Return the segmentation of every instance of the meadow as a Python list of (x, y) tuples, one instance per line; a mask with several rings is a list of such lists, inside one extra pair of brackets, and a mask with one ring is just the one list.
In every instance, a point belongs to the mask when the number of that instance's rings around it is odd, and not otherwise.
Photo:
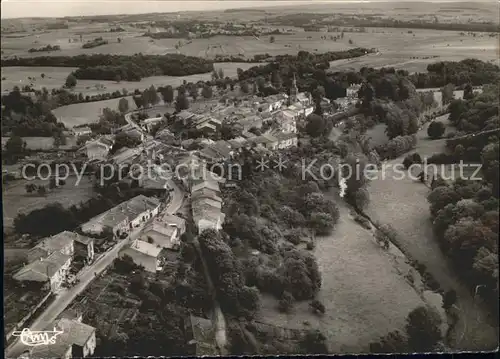
[[(368, 188), (370, 195), (370, 202), (366, 211), (372, 220), (386, 224), (391, 224), (399, 235), (399, 244), (416, 260), (426, 266), (427, 270), (437, 281), (445, 291), (451, 289), (456, 290), (459, 300), (459, 307), (467, 314), (467, 318), (476, 318), (476, 321), (463, 322), (459, 323), (458, 332), (465, 330), (464, 341), (453, 344), (455, 349), (466, 350), (484, 350), (497, 346), (495, 329), (487, 323), (487, 315), (473, 299), (469, 290), (463, 286), (455, 274), (434, 238), (430, 219), (429, 204), (426, 199), (430, 189), (423, 184), (407, 176), (400, 180), (392, 167), (387, 167), (385, 171), (385, 179), (381, 176), (371, 182)], [(417, 134), (418, 142), (417, 146), (413, 152), (417, 152), (424, 158), (445, 151), (445, 139), (435, 140), (430, 140), (427, 135), (427, 123)], [(395, 159), (385, 162), (391, 165), (401, 164), (406, 154)], [(447, 124), (446, 132), (454, 130), (449, 125), (446, 115), (436, 119)], [(449, 175), (451, 166), (443, 166), (444, 174)], [(421, 170), (415, 167), (414, 179)]]
[(45, 185), (48, 188), (49, 181), (39, 179), (30, 181), (26, 180), (17, 180), (3, 187), (3, 214), (4, 226), (8, 227), (12, 226), (14, 218), (20, 213), (28, 213), (36, 209), (41, 208), (50, 203), (60, 203), (67, 208), (74, 204), (77, 205), (81, 202), (92, 198), (94, 193), (92, 180), (87, 177), (83, 177), (80, 183), (76, 187), (76, 177), (68, 177), (65, 185), (48, 192), (46, 196), (39, 196), (36, 194), (26, 194), (25, 184)]
[(354, 353), (369, 352), (369, 342), (378, 341), (379, 337), (393, 330), (403, 330), (407, 314), (418, 306), (423, 304), (423, 300), (412, 286), (406, 281), (404, 276), (410, 268), (401, 257), (385, 251), (375, 242), (372, 232), (362, 227), (354, 221), (346, 204), (335, 193), (327, 193), (337, 204), (340, 211), (340, 219), (331, 235), (316, 238), (316, 247), (314, 251), (322, 277), (322, 285), (317, 297), (325, 306), (327, 312), (321, 317), (312, 314), (307, 302), (296, 303), (292, 312), (288, 314), (278, 312), (276, 300), (265, 294), (262, 298), (258, 321), (283, 327), (299, 329), (315, 328), (320, 329), (327, 338), (328, 347), (332, 353)]

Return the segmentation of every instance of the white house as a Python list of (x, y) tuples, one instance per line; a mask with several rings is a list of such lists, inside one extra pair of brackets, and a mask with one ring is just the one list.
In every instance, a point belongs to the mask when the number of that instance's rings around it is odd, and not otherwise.
[(159, 255), (162, 249), (160, 245), (152, 244), (138, 239), (133, 242), (131, 246), (120, 253), (121, 258), (126, 255), (132, 258), (135, 264), (139, 265), (144, 267), (144, 269), (150, 272), (155, 273), (159, 270), (161, 270), (160, 260)]

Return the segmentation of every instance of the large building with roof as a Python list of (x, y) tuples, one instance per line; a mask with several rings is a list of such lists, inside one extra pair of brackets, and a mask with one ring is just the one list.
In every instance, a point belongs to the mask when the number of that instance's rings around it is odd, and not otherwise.
[(69, 255), (57, 251), (46, 257), (42, 257), (26, 265), (13, 275), (14, 280), (25, 283), (26, 285), (30, 285), (30, 283), (38, 283), (45, 287), (50, 288), (51, 291), (55, 293), (60, 289), (62, 284), (65, 280), (71, 263), (72, 257)]
[(111, 209), (93, 218), (81, 226), (82, 232), (96, 234), (109, 231), (118, 236), (123, 233), (127, 233), (140, 226), (140, 224), (157, 215), (159, 211), (160, 204), (159, 200), (153, 197), (147, 197), (143, 195), (139, 195), (114, 207)]
[(97, 342), (96, 339), (96, 328), (86, 324), (78, 320), (65, 318), (62, 318), (44, 329), (50, 331), (55, 329), (63, 332), (57, 336), (54, 344), (36, 346), (29, 352), (29, 357), (34, 358), (62, 358), (66, 359), (73, 358), (83, 358), (91, 356), (94, 354)]

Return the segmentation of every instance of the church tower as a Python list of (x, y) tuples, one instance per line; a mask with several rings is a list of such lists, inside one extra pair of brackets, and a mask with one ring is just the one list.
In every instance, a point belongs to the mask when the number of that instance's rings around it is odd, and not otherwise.
[(289, 100), (289, 106), (297, 101), (297, 97), (298, 91), (295, 74), (294, 72), (293, 78), (292, 87), (291, 85)]

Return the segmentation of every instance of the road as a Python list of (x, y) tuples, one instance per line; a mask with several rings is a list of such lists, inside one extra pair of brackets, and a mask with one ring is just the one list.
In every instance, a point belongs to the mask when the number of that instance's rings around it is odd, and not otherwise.
[(183, 203), (184, 197), (184, 193), (180, 187), (172, 180), (168, 180), (167, 182), (169, 187), (173, 188), (171, 201), (170, 202), (166, 208), (167, 213), (171, 214), (175, 214), (181, 207)]

